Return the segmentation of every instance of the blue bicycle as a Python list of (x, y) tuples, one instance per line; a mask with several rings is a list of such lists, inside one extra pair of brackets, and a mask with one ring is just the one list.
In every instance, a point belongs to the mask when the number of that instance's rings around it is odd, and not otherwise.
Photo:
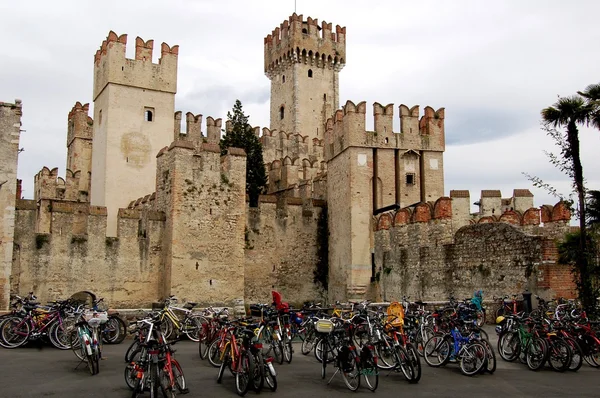
[(428, 340), (424, 347), (424, 358), (428, 365), (434, 367), (438, 367), (446, 365), (449, 361), (457, 361), (463, 374), (468, 376), (472, 376), (481, 372), (488, 363), (487, 358), (487, 349), (475, 336), (471, 335), (464, 337), (456, 326), (451, 328), (449, 333), (435, 335)]

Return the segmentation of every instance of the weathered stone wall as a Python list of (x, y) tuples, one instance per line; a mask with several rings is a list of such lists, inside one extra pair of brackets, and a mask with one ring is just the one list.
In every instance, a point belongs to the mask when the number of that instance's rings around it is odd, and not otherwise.
[[(118, 231), (116, 238), (106, 237), (106, 209), (86, 205), (84, 209), (76, 203), (53, 201), (49, 203), (51, 223), (49, 233), (39, 234), (35, 232), (36, 216), (36, 204), (32, 201), (20, 200), (17, 207), (15, 235), (15, 251), (12, 269), (13, 284), (12, 288), (15, 293), (24, 294), (33, 290), (42, 302), (55, 299), (63, 299), (78, 291), (91, 290), (113, 307), (120, 308), (148, 307), (163, 295), (160, 288), (165, 269), (161, 263), (161, 245), (163, 241), (164, 214), (154, 212), (141, 212), (137, 210), (121, 210), (117, 219)], [(82, 233), (74, 234), (78, 229)]]
[(6, 309), (9, 303), (10, 289), (10, 281), (13, 251), (13, 243), (15, 219), (15, 202), (17, 194), (17, 167), (22, 110), (21, 101), (17, 99), (14, 104), (0, 102), (0, 310)]
[(215, 144), (203, 144), (198, 149), (191, 141), (177, 140), (159, 153), (156, 180), (156, 207), (166, 214), (165, 238), (163, 244), (165, 271), (164, 289), (184, 301), (192, 301), (208, 305), (220, 304), (230, 306), (240, 306), (244, 299), (244, 244), (245, 212), (245, 172), (246, 158), (243, 150), (229, 147), (229, 155), (221, 157), (219, 146)]
[[(375, 241), (376, 262), (381, 278), (381, 295), (384, 300), (396, 300), (405, 295), (412, 299), (433, 300), (443, 300), (452, 295), (458, 298), (470, 297), (474, 290), (482, 289), (488, 297), (522, 292), (526, 289), (541, 296), (552, 297), (560, 292), (573, 296), (573, 284), (561, 273), (569, 268), (556, 264), (555, 245), (555, 241), (539, 234), (535, 235), (526, 232), (527, 228), (502, 222), (474, 224), (462, 227), (454, 235), (451, 218), (396, 225), (388, 229), (382, 228), (376, 232)], [(563, 221), (557, 221), (563, 228), (554, 228), (555, 238), (565, 233), (568, 227)]]
[(258, 208), (247, 208), (247, 222), (245, 244), (245, 302), (254, 303), (271, 303), (271, 290), (276, 290), (282, 293), (285, 301), (296, 304), (300, 304), (307, 300), (322, 301), (326, 299), (325, 293), (320, 285), (314, 283), (314, 274), (319, 254), (317, 250), (317, 231), (319, 222), (325, 222), (321, 217), (324, 203), (320, 201), (308, 201), (303, 206), (301, 198), (278, 198), (274, 195), (262, 196)]

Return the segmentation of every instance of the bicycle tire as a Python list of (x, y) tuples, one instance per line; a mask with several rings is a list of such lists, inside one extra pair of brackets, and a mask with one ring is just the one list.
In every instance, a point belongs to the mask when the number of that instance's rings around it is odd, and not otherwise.
[(159, 375), (158, 364), (151, 361), (150, 366), (150, 373), (149, 371), (150, 377), (149, 384), (150, 390), (149, 388), (151, 398), (158, 398), (159, 380)]
[(159, 385), (162, 397), (165, 398), (175, 398), (176, 394), (174, 386), (172, 386), (169, 374), (163, 366), (159, 370)]
[(130, 363), (128, 362), (132, 362), (132, 356), (135, 351), (139, 350), (141, 344), (138, 338), (135, 338), (130, 345), (127, 350), (125, 354), (125, 362)]
[(551, 339), (548, 347), (547, 359), (548, 363), (552, 369), (559, 372), (563, 372), (568, 369), (572, 359), (572, 352), (570, 346), (561, 338), (556, 337)]
[(212, 342), (208, 350), (208, 359), (210, 364), (214, 367), (220, 367), (222, 361), (220, 357), (221, 353), (219, 349), (219, 345), (221, 340), (218, 338)]
[(172, 372), (175, 380), (175, 384), (179, 392), (183, 394), (189, 392), (187, 386), (185, 376), (180, 364), (176, 359), (172, 358), (171, 363)]
[(137, 379), (136, 384), (132, 392), (132, 398), (137, 398), (142, 394), (143, 394), (145, 379), (143, 375), (141, 378)]
[(279, 340), (274, 340), (272, 343), (273, 356), (275, 360), (276, 360), (279, 365), (283, 364), (284, 358), (282, 342)]
[(23, 318), (14, 316), (3, 321), (0, 333), (2, 339), (5, 344), (5, 348), (11, 348), (9, 349), (17, 348), (25, 344), (28, 340), (31, 332), (31, 328), (28, 322)]
[(137, 379), (136, 363), (141, 359), (141, 349), (137, 349), (135, 353), (132, 354), (132, 359), (130, 363), (126, 365), (124, 373), (125, 382), (130, 389), (134, 389), (136, 385)]
[(486, 348), (479, 342), (469, 344), (461, 349), (460, 353), (460, 358), (459, 362), (461, 371), (464, 375), (471, 376), (480, 373), (482, 369), (485, 365), (486, 359)]
[(252, 360), (250, 363), (250, 371), (252, 389), (259, 394), (264, 385), (265, 374), (265, 370), (264, 359), (259, 349), (257, 353), (249, 353)]
[(108, 320), (105, 324), (103, 328), (101, 333), (103, 342), (107, 344), (119, 344), (126, 338), (127, 332), (127, 325), (120, 317), (115, 315), (111, 315)]
[(185, 319), (183, 324), (183, 328), (184, 333), (190, 340), (195, 342), (199, 342), (200, 336), (200, 330), (202, 327), (202, 322), (199, 320), (203, 317), (194, 315)]
[(48, 332), (48, 336), (51, 343), (56, 349), (67, 350), (71, 348), (68, 342), (68, 337), (64, 337), (67, 332), (64, 327), (60, 322), (54, 322), (50, 327)]
[(99, 351), (94, 352), (94, 354), (92, 356), (93, 363), (94, 375), (95, 375), (99, 374), (100, 368), (100, 359), (101, 355), (98, 348), (96, 349)]
[(410, 383), (415, 379), (416, 375), (416, 370), (412, 362), (409, 358), (407, 353), (404, 347), (397, 345), (395, 348), (396, 361), (400, 370), (409, 383)]
[(536, 371), (542, 368), (546, 360), (547, 356), (547, 348), (546, 344), (544, 340), (540, 338), (533, 338), (527, 347), (526, 354), (525, 352), (527, 366), (531, 371)]
[(576, 372), (580, 369), (583, 363), (583, 355), (581, 347), (575, 339), (571, 337), (565, 337), (564, 339), (570, 347), (572, 352), (571, 362), (569, 366), (568, 370)]
[(0, 346), (4, 347), (5, 348), (9, 348), (2, 338), (2, 335), (1, 330), (2, 332), (4, 322), (8, 320), (8, 318), (12, 316), (13, 315), (9, 314), (0, 317)]
[(198, 337), (199, 351), (199, 355), (201, 359), (206, 359), (208, 354), (208, 349), (210, 344), (209, 337), (210, 324), (207, 319), (203, 317), (201, 321)]
[(488, 340), (481, 340), (480, 342), (486, 349), (486, 363), (484, 367), (484, 370), (492, 375), (495, 371), (497, 366), (496, 361), (496, 357), (493, 349), (491, 345)]
[(165, 316), (161, 324), (161, 331), (163, 332), (165, 339), (169, 340), (174, 331), (174, 326), (169, 318)]
[(368, 389), (371, 391), (375, 391), (378, 388), (379, 374), (375, 358), (371, 349), (366, 346), (361, 349), (360, 360), (362, 371), (363, 376)]
[(236, 393), (240, 396), (244, 396), (248, 391), (250, 387), (250, 357), (246, 351), (241, 351), (237, 369), (235, 373), (235, 379)]
[[(328, 353), (329, 351), (327, 347), (323, 350), (323, 347), (321, 349), (321, 378), (325, 380), (326, 374), (326, 370), (328, 359)], [(323, 346), (323, 344), (327, 345), (329, 343), (324, 339), (322, 339), (318, 342)]]
[(515, 331), (516, 332), (505, 332), (500, 335), (498, 341), (498, 351), (502, 359), (509, 362), (512, 362), (518, 358), (520, 354), (521, 350), (519, 335), (519, 332)]
[(95, 375), (95, 366), (93, 356), (93, 354), (87, 354), (86, 357), (86, 361), (88, 369), (91, 375)]
[(445, 365), (449, 361), (452, 350), (449, 340), (443, 336), (439, 335), (435, 335), (428, 340), (424, 347), (424, 357), (425, 361), (429, 366), (434, 367), (440, 367)]
[(378, 359), (377, 364), (378, 369), (387, 370), (393, 369), (396, 365), (396, 362), (394, 354), (394, 348), (384, 343), (380, 343), (374, 346), (375, 353)]
[(287, 339), (285, 339), (285, 340), (282, 344), (283, 356), (285, 361), (289, 364), (292, 362), (293, 354), (293, 349), (291, 340)]
[(71, 348), (74, 353), (79, 360), (82, 361), (86, 360), (87, 355), (83, 346), (80, 339), (77, 329), (76, 329), (72, 331), (71, 330), (70, 338), (71, 344)]
[(412, 363), (413, 367), (415, 370), (415, 377), (411, 380), (409, 380), (410, 383), (415, 384), (419, 382), (421, 377), (421, 365), (419, 356), (418, 351), (411, 343), (406, 343), (406, 351), (409, 359)]
[(224, 372), (227, 366), (227, 363), (230, 359), (228, 354), (227, 353), (221, 364), (219, 367), (218, 373), (217, 376), (217, 381), (216, 379), (217, 384), (221, 384), (223, 375), (224, 375)]
[(265, 370), (265, 381), (266, 383), (269, 387), (272, 392), (275, 392), (277, 389), (277, 380), (276, 375), (271, 373), (270, 369), (267, 367)]
[(356, 391), (360, 387), (361, 381), (361, 368), (358, 362), (354, 358), (350, 358), (351, 368), (350, 370), (350, 366), (346, 369), (341, 369), (340, 372), (345, 383), (347, 387), (350, 391)]
[(305, 337), (301, 345), (301, 352), (303, 355), (307, 355), (313, 350), (315, 341), (316, 340), (315, 331), (311, 330), (307, 332)]

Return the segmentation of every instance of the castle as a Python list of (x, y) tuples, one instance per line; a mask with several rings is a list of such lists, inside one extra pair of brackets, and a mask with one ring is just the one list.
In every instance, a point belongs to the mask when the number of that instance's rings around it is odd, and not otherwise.
[[(400, 105), (395, 117), (393, 104), (373, 104), (374, 131), (366, 131), (367, 104), (348, 101), (339, 110), (339, 74), (346, 62), (346, 28), (294, 14), (264, 38), (264, 72), (271, 81), (270, 128), (253, 129), (262, 143), (269, 193), (260, 197), (258, 207), (249, 207), (245, 193), (245, 151), (233, 147), (222, 157), (219, 149), (223, 120), (207, 117), (202, 131), (202, 114), (185, 113), (185, 133), (182, 129), (183, 113), (174, 109), (179, 48), (162, 42), (159, 63), (152, 63), (154, 40), (135, 39), (135, 60), (124, 57), (129, 37), (111, 32), (94, 56), (93, 119), (89, 114), (89, 104), (75, 103), (67, 118), (67, 161), (65, 177), (58, 177), (58, 169), (44, 167), (34, 178), (34, 200), (23, 200), (16, 174), (22, 103), (0, 103), (0, 200), (2, 231), (0, 274), (0, 307), (7, 308), (9, 293), (36, 292), (42, 301), (67, 296), (79, 290), (92, 290), (119, 308), (137, 308), (170, 294), (198, 303), (240, 306), (247, 302), (268, 301), (271, 288), (279, 289), (290, 302), (318, 299), (329, 301), (366, 298), (387, 300), (406, 295), (427, 300), (470, 295), (476, 287), (496, 295), (528, 289), (542, 295), (574, 295), (568, 268), (557, 263), (556, 242), (569, 228), (570, 213), (564, 203), (534, 209), (532, 193), (519, 188), (506, 200), (499, 191), (482, 190), (479, 213), (471, 215), (469, 191), (455, 191), (444, 197), (445, 109)], [(393, 132), (394, 117), (400, 118), (400, 131)]]

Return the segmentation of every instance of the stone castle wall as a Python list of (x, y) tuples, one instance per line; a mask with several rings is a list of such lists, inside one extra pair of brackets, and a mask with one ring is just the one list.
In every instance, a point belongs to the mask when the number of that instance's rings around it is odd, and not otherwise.
[[(527, 209), (528, 218), (519, 212), (508, 210), (495, 221), (485, 216), (466, 225), (455, 223), (452, 214), (453, 201), (448, 198), (442, 198), (434, 204), (420, 204), (412, 209), (403, 209), (393, 214), (382, 214), (376, 221), (375, 245), (376, 279), (380, 281), (380, 298), (384, 300), (396, 300), (408, 295), (415, 300), (444, 300), (450, 296), (461, 298), (470, 297), (474, 290), (482, 289), (487, 297), (521, 293), (526, 290), (548, 298), (557, 296), (574, 297), (574, 283), (568, 266), (557, 264), (556, 239), (561, 239), (569, 229), (570, 214), (562, 202), (553, 207), (553, 217), (549, 217), (538, 209)], [(537, 219), (531, 216), (536, 211)], [(544, 226), (539, 225), (541, 218)]]
[(161, 259), (164, 224), (164, 214), (121, 209), (117, 220), (118, 230), (117, 237), (106, 237), (106, 209), (82, 204), (59, 201), (50, 201), (44, 205), (49, 206), (50, 222), (48, 233), (36, 233), (37, 206), (33, 200), (19, 200), (17, 205), (15, 229), (15, 248), (12, 270), (12, 290), (19, 295), (33, 290), (41, 302), (56, 299), (63, 299), (80, 290), (91, 290), (117, 308), (145, 308), (161, 297), (161, 285), (165, 269)]
[(247, 223), (245, 241), (245, 298), (249, 303), (257, 302), (270, 303), (272, 289), (281, 292), (286, 301), (297, 304), (310, 300), (324, 300), (326, 295), (321, 286), (314, 282), (315, 272), (319, 254), (317, 244), (319, 222), (325, 223), (327, 219), (321, 218), (324, 202), (316, 200), (303, 202), (300, 198), (286, 198), (282, 196), (269, 195), (262, 196), (258, 208), (247, 208)]

